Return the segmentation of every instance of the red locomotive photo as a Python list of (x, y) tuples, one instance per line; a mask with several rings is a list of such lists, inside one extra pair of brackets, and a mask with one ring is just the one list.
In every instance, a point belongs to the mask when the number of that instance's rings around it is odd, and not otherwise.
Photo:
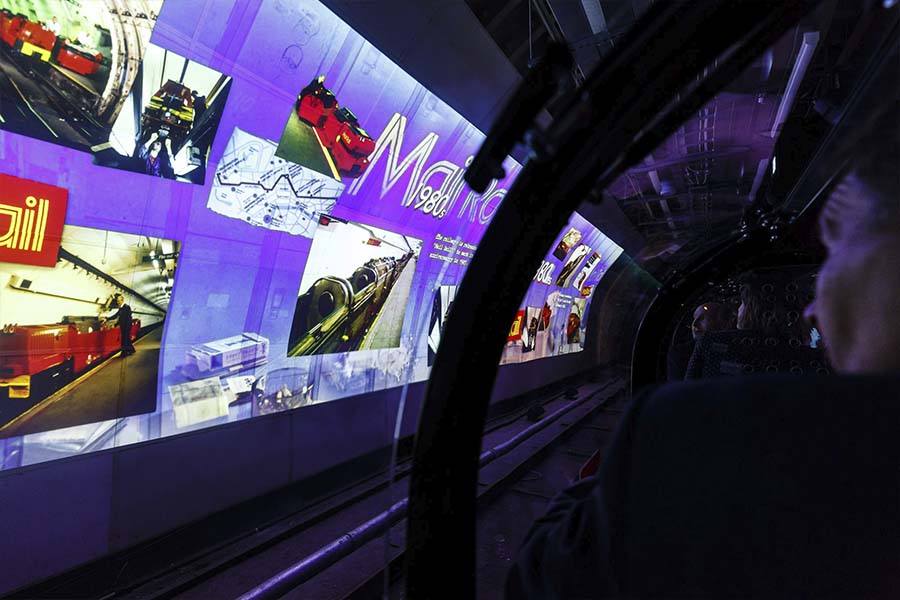
[(102, 53), (93, 52), (67, 39), (56, 34), (44, 24), (31, 21), (22, 14), (13, 14), (8, 10), (0, 8), (0, 40), (11, 49), (25, 56), (34, 56), (45, 62), (54, 62), (61, 67), (82, 75), (92, 75), (97, 72), (103, 59)]
[(103, 55), (89, 50), (77, 45), (70, 41), (64, 40), (60, 46), (57, 53), (56, 60), (59, 65), (77, 73), (84, 75), (92, 75), (97, 72), (103, 59)]
[(360, 124), (357, 116), (350, 108), (340, 105), (334, 93), (324, 86), (325, 76), (321, 74), (300, 91), (295, 107), (295, 113), (289, 121), (279, 145), (278, 156), (318, 171), (328, 173), (335, 177), (357, 178), (365, 172), (369, 164), (369, 156), (374, 152), (376, 142)]
[(297, 113), (300, 118), (315, 127), (323, 128), (328, 119), (338, 107), (337, 100), (333, 92), (324, 86), (325, 75), (321, 75), (300, 91), (297, 103)]
[[(120, 328), (103, 324), (95, 317), (66, 317), (63, 323), (43, 325), (24, 325), (6, 324), (0, 330), (0, 388), (7, 388), (8, 398), (31, 398), (33, 381), (43, 390), (56, 391), (79, 376), (97, 363), (119, 351), (121, 344)], [(136, 340), (141, 330), (140, 319), (133, 319), (130, 335), (132, 342)]]
[(148, 413), (156, 408), (160, 340), (174, 281), (180, 245), (177, 241), (112, 231), (64, 225), (53, 267), (20, 262), (0, 262), (0, 439)]

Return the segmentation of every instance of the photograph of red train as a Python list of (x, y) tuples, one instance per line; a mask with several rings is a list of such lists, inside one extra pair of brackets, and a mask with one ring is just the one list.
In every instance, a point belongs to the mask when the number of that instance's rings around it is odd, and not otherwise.
[(220, 122), (231, 86), (231, 77), (150, 43), (146, 48), (140, 77), (132, 88), (128, 106), (135, 108), (121, 110), (106, 141), (91, 148), (96, 164), (154, 176), (203, 185), (208, 156)]
[(323, 215), (316, 231), (301, 282), (288, 345), (288, 357), (399, 347), (402, 329), (416, 265), (422, 246), (421, 240), (366, 225)]
[(136, 3), (76, 2), (65, 0), (0, 0), (0, 129), (83, 150), (105, 141), (137, 77), (142, 59), (163, 0), (142, 0)]
[(376, 140), (362, 127), (356, 114), (348, 107), (340, 105), (334, 93), (325, 86), (325, 75), (319, 75), (301, 90), (281, 138), (276, 155), (284, 159), (332, 176), (336, 179), (347, 178), (354, 179), (360, 177), (368, 169), (370, 155), (375, 151)]
[(52, 430), (155, 411), (160, 338), (173, 286), (180, 244), (170, 240), (66, 225), (55, 267), (44, 267), (0, 262), (0, 438)]

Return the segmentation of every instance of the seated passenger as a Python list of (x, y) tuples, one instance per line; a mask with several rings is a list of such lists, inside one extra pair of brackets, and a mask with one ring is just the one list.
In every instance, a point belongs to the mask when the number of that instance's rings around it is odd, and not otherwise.
[(735, 354), (739, 349), (737, 345), (741, 339), (749, 339), (755, 337), (771, 336), (777, 333), (773, 325), (773, 318), (763, 311), (763, 299), (762, 282), (756, 277), (751, 276), (746, 278), (740, 289), (741, 303), (737, 310), (736, 329), (720, 335), (710, 336), (696, 343), (685, 370), (684, 379), (697, 379), (737, 373), (723, 373), (718, 365), (723, 361), (727, 363), (737, 363)]
[(700, 305), (695, 309), (692, 316), (693, 320), (691, 325), (692, 339), (679, 343), (673, 343), (667, 358), (667, 380), (676, 381), (684, 379), (688, 364), (695, 347), (695, 343), (706, 333), (712, 331), (722, 331), (734, 328), (734, 315), (730, 307), (724, 304), (715, 302), (709, 302)]
[(752, 330), (770, 334), (772, 320), (765, 317), (763, 307), (763, 293), (761, 283), (758, 279), (752, 278), (741, 285), (740, 292), (741, 303), (737, 311), (737, 329), (742, 330)]
[(806, 312), (823, 336), (832, 365), (842, 375), (834, 377), (769, 376), (674, 384), (634, 398), (602, 463), (598, 477), (580, 482), (558, 496), (529, 532), (507, 581), (507, 598), (698, 597), (820, 598), (827, 597), (896, 597), (900, 588), (900, 415), (900, 314), (897, 310), (900, 280), (900, 105), (894, 99), (850, 156), (850, 169), (827, 202), (820, 219), (822, 239), (830, 252), (817, 279), (816, 299)]

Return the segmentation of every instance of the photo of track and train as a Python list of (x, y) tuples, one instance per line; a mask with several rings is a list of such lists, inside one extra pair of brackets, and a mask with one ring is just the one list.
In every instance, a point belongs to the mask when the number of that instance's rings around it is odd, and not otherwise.
[(0, 262), (0, 438), (59, 429), (155, 411), (157, 378), (162, 329), (172, 291), (180, 244), (171, 240), (72, 226), (65, 226), (56, 267), (42, 267)]
[(164, 0), (131, 0), (124, 2), (101, 0), (74, 2), (67, 0), (0, 0), (0, 129), (86, 151), (92, 146), (107, 141), (110, 131), (138, 75), (148, 42)]
[(140, 77), (132, 88), (128, 108), (122, 110), (115, 122), (107, 142), (92, 147), (95, 164), (143, 174), (202, 185), (205, 181), (208, 156), (222, 116), (232, 82), (231, 77), (150, 43), (146, 50)]
[(376, 141), (362, 126), (356, 114), (348, 107), (340, 105), (334, 93), (325, 86), (325, 75), (319, 75), (301, 90), (281, 137), (276, 155), (284, 159), (329, 175), (339, 180), (343, 177), (353, 179), (360, 177), (368, 168), (370, 155), (375, 151)]
[(363, 224), (323, 215), (317, 228), (301, 282), (288, 345), (288, 357), (398, 347), (416, 265), (422, 246), (421, 240)]

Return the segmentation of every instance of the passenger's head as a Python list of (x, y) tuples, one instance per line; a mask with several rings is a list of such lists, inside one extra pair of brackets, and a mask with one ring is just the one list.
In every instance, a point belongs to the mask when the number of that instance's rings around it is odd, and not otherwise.
[(692, 330), (693, 338), (696, 340), (704, 334), (713, 331), (721, 331), (734, 328), (734, 317), (730, 308), (724, 304), (712, 302), (699, 305), (693, 313)]
[(834, 369), (846, 373), (868, 373), (900, 371), (900, 311), (897, 306), (900, 295), (900, 143), (900, 103), (893, 101), (891, 107), (872, 120), (852, 154), (848, 169), (827, 201), (820, 216), (820, 234), (829, 254), (818, 275), (815, 301), (806, 308), (805, 316), (820, 331)]
[(155, 159), (159, 154), (162, 148), (162, 141), (156, 140), (151, 144), (150, 149), (150, 156)]
[(740, 288), (740, 295), (741, 303), (738, 308), (737, 313), (737, 320), (736, 324), (738, 329), (743, 330), (768, 331), (769, 325), (764, 317), (763, 302), (763, 297), (764, 293), (761, 286), (761, 282), (754, 279), (743, 282)]
[(124, 304), (124, 296), (121, 294), (116, 293), (114, 298), (115, 302), (116, 305), (120, 307)]

